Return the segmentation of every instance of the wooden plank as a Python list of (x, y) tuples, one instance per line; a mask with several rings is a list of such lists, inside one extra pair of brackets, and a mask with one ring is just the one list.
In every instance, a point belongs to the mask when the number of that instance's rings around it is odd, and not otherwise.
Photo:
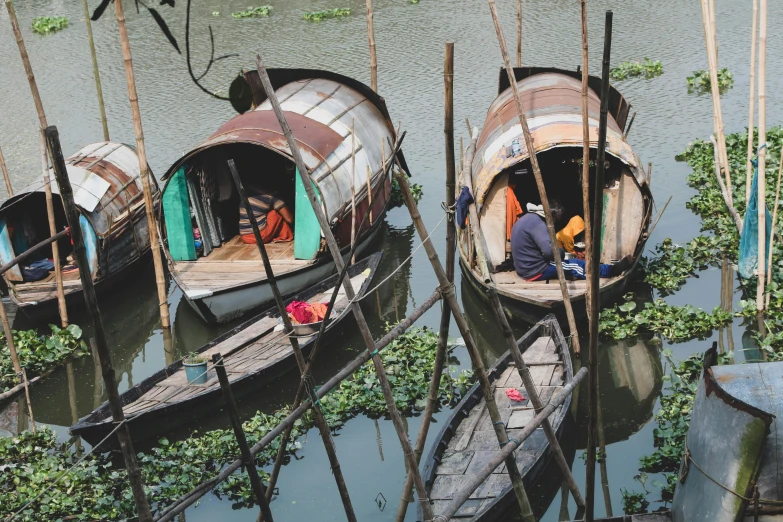
[(480, 403), (473, 409), (468, 417), (460, 424), (460, 428), (464, 426), (462, 435), (455, 445), (454, 448), (455, 451), (462, 451), (467, 447), (469, 443), (475, 428), (487, 407), (486, 402), (483, 398)]
[(502, 493), (502, 491), (511, 485), (511, 481), (508, 474), (491, 474), (474, 493), (475, 497), (473, 498), (492, 498), (496, 497)]
[(534, 366), (529, 368), (533, 381), (536, 386), (548, 386), (551, 380), (554, 371), (555, 365), (545, 365), (543, 366)]
[(458, 451), (444, 457), (438, 466), (437, 471), (437, 475), (462, 475), (469, 466), (472, 460), (473, 460), (474, 452), (470, 451)]
[(523, 354), (523, 360), (527, 365), (542, 364), (554, 364), (560, 361), (557, 350), (557, 346), (551, 337), (539, 337)]
[(525, 427), (535, 416), (535, 410), (532, 408), (527, 408), (523, 409), (519, 409), (512, 411), (507, 423), (507, 428), (512, 428), (520, 429)]
[[(488, 430), (484, 431), (475, 431), (471, 440), (466, 449), (473, 450), (494, 450), (499, 448), (499, 445), (496, 434), (493, 430)], [(516, 437), (520, 434), (522, 430), (507, 430), (508, 437)]]
[(452, 499), (456, 491), (464, 484), (465, 480), (464, 475), (437, 475), (431, 488), (429, 498), (433, 500), (448, 500)]
[[(477, 451), (471, 452), (474, 454), (473, 458), (464, 472), (465, 476), (469, 477), (473, 476), (477, 473), (493, 458), (501, 451), (500, 450), (486, 451)], [(500, 473), (502, 468), (502, 464), (496, 468), (495, 472)], [(440, 473), (440, 467), (437, 472)]]

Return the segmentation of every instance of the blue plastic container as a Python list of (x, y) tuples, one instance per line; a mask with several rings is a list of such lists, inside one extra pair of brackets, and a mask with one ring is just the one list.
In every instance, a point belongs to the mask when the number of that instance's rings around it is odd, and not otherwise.
[(206, 384), (208, 379), (207, 368), (207, 363), (206, 361), (202, 363), (190, 364), (183, 362), (183, 367), (184, 365), (187, 380), (189, 384)]

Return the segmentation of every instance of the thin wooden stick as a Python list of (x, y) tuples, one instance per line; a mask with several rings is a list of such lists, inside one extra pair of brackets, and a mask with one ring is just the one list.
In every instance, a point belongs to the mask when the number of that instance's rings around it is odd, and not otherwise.
[(367, 12), (366, 16), (367, 20), (367, 29), (369, 46), (370, 58), (371, 82), (371, 89), (376, 92), (378, 91), (377, 77), (377, 63), (376, 48), (374, 32), (374, 15), (373, 11), (372, 0), (366, 0), (366, 4)]
[[(359, 303), (354, 300), (355, 294), (351, 281), (346, 278), (343, 282), (346, 296), (351, 303), (351, 307), (367, 350), (371, 355), (378, 379), (392, 420), (409, 467), (414, 474), (414, 482), (422, 509), (425, 517), (432, 518), (432, 509), (428, 499), (426, 489), (420, 473), (400, 414), (382, 361), (375, 348), (375, 343)], [(298, 173), (304, 185), (325, 239), (338, 271), (343, 269), (344, 264), (339, 247), (335, 239), (324, 211), (310, 182), (310, 177), (299, 148), (282, 110), (259, 54), (257, 60), (257, 68), (265, 91), (288, 143), (298, 168)]]
[(91, 18), (88, 5), (87, 0), (82, 0), (86, 29), (91, 56), (93, 69), (93, 74), (96, 86), (96, 92), (98, 100), (98, 104), (103, 133), (104, 139), (107, 143), (110, 139), (105, 107), (97, 57), (94, 41), (91, 23)]
[[(354, 118), (352, 118), (351, 131), (351, 149), (352, 147), (351, 156), (351, 247), (353, 248), (356, 236), (355, 221), (356, 210), (355, 208), (356, 204), (355, 185), (355, 123)], [(355, 263), (355, 256), (350, 259), (351, 264)]]
[(36, 426), (34, 420), (33, 412), (29, 394), (29, 386), (25, 371), (21, 365), (15, 346), (11, 326), (7, 316), (6, 306), (5, 302), (0, 299), (0, 319), (5, 335), (11, 358), (14, 371), (18, 380), (22, 385), (25, 392), (26, 403), (31, 422), (33, 434), (36, 432)]
[(522, 67), (522, 0), (517, 0), (516, 5), (517, 38), (516, 45), (516, 67)]
[(371, 174), (369, 164), (366, 167), (366, 176), (368, 204), (369, 223), (371, 227), (373, 223), (373, 201), (371, 189)]
[[(776, 188), (776, 192), (772, 218), (772, 225), (770, 235), (767, 269), (767, 286), (772, 282), (772, 266), (775, 235), (775, 230), (778, 212), (778, 208), (780, 196), (781, 182), (781, 175), (783, 175), (783, 148), (781, 148), (781, 153), (779, 169)], [(767, 293), (765, 306), (769, 308), (770, 294)]]
[(766, 152), (767, 148), (766, 137), (766, 61), (767, 39), (767, 0), (760, 0), (759, 59), (758, 89), (759, 119), (758, 177), (757, 181), (758, 195), (757, 199), (758, 215), (758, 274), (756, 304), (760, 316), (764, 309), (765, 278), (766, 228)]
[[(140, 522), (152, 522), (152, 516), (144, 490), (144, 484), (124, 415), (122, 401), (119, 394), (115, 375), (93, 283), (89, 271), (80, 269), (79, 273), (88, 314), (91, 319), (95, 341), (95, 346), (100, 362), (104, 384), (108, 394), (108, 400), (113, 421), (122, 424), (116, 433), (124, 459), (138, 515)], [(54, 170), (68, 223), (71, 229), (71, 236), (74, 247), (74, 256), (79, 267), (89, 266), (78, 217), (79, 213), (74, 202), (72, 190), (59, 140), (59, 135), (56, 127), (48, 127), (45, 132)]]
[(599, 392), (597, 407), (597, 432), (599, 449), (601, 453), (600, 467), (601, 481), (604, 499), (606, 514), (607, 517), (613, 517), (613, 513), (611, 499), (607, 467), (606, 445), (604, 431), (603, 417)]
[(13, 196), (13, 191), (10, 179), (3, 153), (0, 147), (0, 168), (2, 171), (6, 187), (7, 193), (7, 197), (9, 198)]
[(754, 130), (755, 102), (756, 95), (755, 88), (756, 62), (757, 31), (758, 17), (758, 0), (753, 0), (752, 17), (752, 27), (750, 63), (750, 82), (748, 135), (746, 169), (746, 185), (745, 202), (747, 208), (750, 198), (753, 173), (752, 159), (754, 151)]
[(729, 189), (725, 184), (720, 174), (719, 153), (719, 148), (714, 136), (710, 137), (714, 150), (714, 160), (716, 177), (721, 191), (722, 196), (729, 212), (732, 217), (739, 234), (742, 234), (743, 221), (738, 212), (731, 203), (729, 195)]
[[(588, 34), (586, 0), (581, 0), (582, 56), (582, 76), (581, 80), (583, 143), (582, 166), (582, 198), (584, 219), (585, 253), (585, 273), (589, 275), (592, 261), (592, 225), (590, 203), (590, 143), (588, 97), (589, 91), (588, 82), (589, 78), (588, 67), (589, 63), (588, 56)], [(592, 305), (593, 294), (591, 287), (586, 285), (585, 304), (587, 311)], [(575, 355), (580, 355), (579, 343), (575, 347)], [(600, 223), (596, 225), (601, 227)]]
[[(26, 74), (38, 117), (41, 133), (48, 126), (42, 101), (35, 78), (15, 11), (12, 0), (5, 0), (6, 7)], [(65, 305), (62, 276), (59, 266), (59, 253), (57, 244), (53, 243), (52, 248), (55, 266), (55, 281), (57, 289), (59, 313), (64, 326), (67, 326), (67, 312)], [(55, 220), (51, 198), (51, 191), (49, 182), (48, 153), (44, 145), (41, 149), (42, 163), (44, 167), (44, 179), (46, 191), (46, 204), (51, 236), (55, 234), (56, 230), (53, 225)]]
[(121, 0), (115, 0), (116, 17), (119, 30), (127, 86), (134, 126), (134, 130), (146, 211), (150, 242), (150, 247), (152, 251), (162, 328), (169, 328), (171, 323), (166, 290), (164, 268), (160, 248), (154, 203), (151, 190), (150, 175), (147, 161), (146, 150), (133, 66), (132, 57), (123, 8)]
[[(44, 129), (40, 129), (39, 134), (39, 143), (41, 154), (45, 196), (50, 237), (56, 236), (57, 232), (55, 220), (49, 168), (47, 159), (48, 157)], [(56, 241), (51, 244), (55, 276), (58, 305), (62, 328), (67, 327), (69, 322), (62, 279), (62, 270), (58, 244)], [(88, 271), (90, 267), (85, 267)]]
[[(556, 235), (555, 227), (552, 217), (549, 201), (535, 150), (533, 138), (528, 125), (517, 84), (510, 62), (503, 34), (494, 0), (488, 0), (488, 2), (495, 27), (498, 41), (512, 92), (516, 105), (518, 116), (523, 132), (528, 153), (544, 211), (556, 268), (574, 350), (577, 354), (580, 350), (577, 327), (566, 283)], [(600, 299), (596, 292), (596, 300)]]

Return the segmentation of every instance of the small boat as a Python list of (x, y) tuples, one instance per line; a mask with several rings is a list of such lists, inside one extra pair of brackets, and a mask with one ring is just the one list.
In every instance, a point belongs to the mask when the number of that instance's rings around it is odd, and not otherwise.
[[(508, 219), (516, 219), (512, 212), (507, 213), (508, 199), (515, 197), (524, 212), (528, 203), (537, 205), (541, 203), (506, 72), (501, 70), (498, 97), (491, 104), (478, 140), (472, 166), (472, 179), (461, 180), (475, 198), (481, 228), (487, 244), (486, 259), (498, 293), (505, 304), (519, 315), (536, 318), (550, 312), (561, 312), (563, 308), (562, 294), (557, 281), (528, 281), (520, 278), (507, 261), (511, 256)], [(536, 148), (537, 157), (550, 201), (557, 199), (564, 208), (567, 217), (584, 216), (581, 190), (583, 135), (581, 108), (581, 73), (558, 69), (525, 67), (515, 69), (519, 91)], [(631, 255), (634, 261), (631, 267), (620, 275), (600, 281), (601, 301), (606, 302), (620, 295), (634, 270), (646, 242), (653, 200), (641, 162), (623, 136), (630, 106), (619, 92), (610, 87), (606, 156), (608, 165), (603, 192), (604, 206), (602, 225), (601, 263), (609, 263)], [(484, 280), (476, 256), (469, 223), (458, 235), (460, 262), (469, 282), (483, 294), (489, 282)], [(588, 101), (592, 159), (596, 155), (600, 107), (600, 78), (590, 77)], [(585, 281), (569, 281), (567, 285), (575, 311), (584, 315)], [(592, 166), (591, 177), (596, 175)]]
[[(322, 280), (334, 271), (334, 263), (323, 242), (321, 231), (295, 167), (287, 142), (258, 78), (256, 70), (246, 74), (254, 108), (229, 120), (205, 141), (176, 161), (164, 176), (162, 236), (171, 274), (188, 302), (205, 322), (227, 322), (271, 301), (272, 295), (256, 245), (242, 242), (238, 221), (240, 201), (226, 161), (233, 159), (249, 197), (261, 192), (282, 199), (293, 214), (293, 241), (269, 243), (267, 248), (281, 292), (288, 296)], [(356, 230), (357, 258), (366, 252), (379, 231), (391, 197), (391, 177), (382, 175), (390, 154), (387, 138), (394, 141), (395, 132), (383, 99), (365, 85), (353, 79), (326, 71), (293, 69), (269, 69), (269, 76), (299, 147), (334, 234), (345, 257), (350, 251), (352, 227), (358, 228), (367, 212), (371, 215), (362, 230)], [(197, 230), (201, 238), (201, 250), (193, 248)], [(407, 171), (404, 158), (399, 153), (400, 166)]]
[[(437, 437), (425, 462), (423, 479), (436, 517), (449, 502), (455, 491), (500, 450), (480, 385), (476, 383), (468, 392), (456, 408)], [(566, 341), (555, 317), (548, 314), (518, 341), (524, 360), (529, 367), (542, 401), (545, 405), (553, 395), (573, 379), (573, 370)], [(535, 415), (509, 350), (489, 370), (490, 383), (496, 391), (496, 400), (509, 437), (515, 437)], [(463, 505), (452, 520), (471, 520), (475, 522), (497, 519), (516, 505), (516, 500), (505, 465), (500, 465)], [(539, 427), (514, 454), (526, 487), (532, 486), (542, 474), (551, 458), (551, 451), (543, 430)], [(570, 396), (550, 417), (553, 429), (560, 440), (571, 402)], [(511, 389), (518, 390), (524, 399), (520, 402), (513, 401), (504, 392)]]
[[(210, 361), (210, 367), (204, 384), (189, 383), (181, 359), (156, 373), (123, 393), (121, 398), (132, 439), (139, 441), (157, 437), (219, 411), (224, 405), (222, 393), (217, 377), (211, 366), (211, 356), (218, 353), (223, 356), (233, 394), (237, 399), (280, 377), (286, 372), (296, 367), (296, 361), (289, 341), (280, 327), (278, 308), (273, 307), (220, 336), (195, 351)], [(113, 425), (109, 406), (107, 401), (70, 428), (70, 434), (79, 436), (94, 445), (112, 431)], [(383, 254), (376, 253), (358, 262), (349, 268), (347, 273), (358, 296), (365, 296)], [(337, 274), (285, 301), (286, 305), (294, 301), (313, 303), (329, 301), (338, 278)], [(341, 288), (334, 306), (333, 317), (326, 326), (324, 342), (344, 328), (351, 314), (348, 300)], [(306, 334), (299, 337), (302, 352), (306, 358), (315, 343), (316, 335)], [(143, 420), (136, 422), (132, 420), (143, 416)]]
[[(150, 253), (150, 244), (138, 157), (134, 149), (121, 143), (99, 142), (84, 147), (66, 160), (67, 173), (73, 189), (89, 263), (89, 269), (97, 290), (104, 290), (132, 273), (134, 269), (144, 265), (138, 262)], [(6, 263), (32, 246), (50, 236), (43, 179), (19, 191), (0, 205), (0, 261)], [(39, 307), (48, 308), (57, 306), (57, 292), (53, 264), (47, 262), (53, 255), (49, 245), (32, 256), (35, 263), (25, 262), (25, 266), (15, 266), (3, 274), (11, 299), (21, 308)], [(63, 270), (63, 285), (68, 303), (82, 304), (79, 268), (67, 258), (73, 253), (69, 237), (64, 237), (57, 242)], [(58, 231), (66, 228), (67, 222), (53, 173), (51, 173), (55, 225)], [(153, 201), (159, 202), (159, 191), (154, 176), (150, 174)]]

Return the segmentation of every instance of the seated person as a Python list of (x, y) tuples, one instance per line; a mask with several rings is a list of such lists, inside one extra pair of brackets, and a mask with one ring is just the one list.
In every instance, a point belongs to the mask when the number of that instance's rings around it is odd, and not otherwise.
[[(557, 273), (551, 244), (545, 220), (542, 206), (527, 203), (527, 212), (513, 225), (511, 242), (512, 256), (515, 269), (518, 275), (524, 279), (529, 281), (557, 279)], [(562, 262), (567, 279), (585, 279), (585, 261), (578, 259), (569, 259)], [(630, 266), (630, 255), (614, 265), (601, 264), (599, 270), (599, 276), (603, 278), (612, 277), (620, 274)], [(558, 202), (552, 201), (550, 208), (556, 226), (563, 221), (563, 208)]]
[[(284, 201), (275, 197), (265, 190), (255, 190), (256, 196), (247, 197), (258, 225), (263, 243), (280, 242), (293, 241), (293, 232), (291, 227), (293, 223), (293, 214)], [(239, 231), (242, 241), (247, 244), (255, 244), (256, 240), (244, 204), (240, 203), (239, 224)]]
[(574, 255), (580, 259), (584, 259), (584, 236), (585, 224), (581, 216), (575, 215), (569, 221), (567, 225), (556, 234), (558, 244), (561, 250)]

